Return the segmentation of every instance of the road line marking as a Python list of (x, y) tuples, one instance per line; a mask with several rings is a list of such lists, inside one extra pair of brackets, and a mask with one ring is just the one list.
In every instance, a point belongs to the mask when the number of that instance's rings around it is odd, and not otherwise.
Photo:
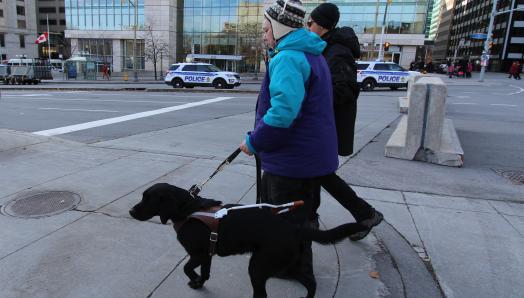
[(461, 98), (462, 99), (467, 98), (471, 98), (471, 97), (466, 95), (462, 95), (460, 96), (454, 96), (457, 98)]
[(450, 103), (453, 105), (477, 105), (477, 103), (462, 103), (458, 102), (460, 103)]
[(80, 101), (101, 102), (114, 102), (135, 103), (150, 103), (171, 104), (180, 104), (189, 103), (186, 101), (157, 101), (127, 100), (113, 100), (109, 99), (105, 100), (103, 99), (81, 98), (70, 99), (64, 98), (40, 98), (45, 100), (64, 101)]
[(72, 109), (54, 108), (37, 108), (40, 110), (51, 110), (68, 111), (75, 111), (92, 112), (102, 112), (115, 113), (119, 113), (119, 111), (109, 110), (97, 110), (79, 109)]
[(520, 89), (519, 90), (519, 91), (513, 93), (507, 94), (505, 95), (513, 95), (518, 94), (524, 92), (524, 88), (518, 87), (519, 86), (509, 85), (510, 86), (516, 88)]
[(506, 104), (489, 104), (492, 106), (499, 106), (514, 107), (518, 107), (518, 105)]
[(170, 112), (189, 108), (213, 103), (231, 99), (235, 97), (216, 97), (218, 98), (209, 99), (201, 101), (184, 104), (155, 110), (137, 113), (123, 116), (105, 119), (58, 128), (34, 132), (34, 134), (46, 136), (51, 136), (63, 134), (93, 128), (136, 119), (143, 118), (156, 115)]

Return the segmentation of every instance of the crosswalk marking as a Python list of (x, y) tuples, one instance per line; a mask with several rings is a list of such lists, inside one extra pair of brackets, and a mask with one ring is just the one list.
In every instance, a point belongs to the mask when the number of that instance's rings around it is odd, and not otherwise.
[(73, 125), (52, 129), (34, 132), (34, 134), (45, 136), (51, 136), (64, 134), (88, 129), (132, 120), (161, 114), (184, 109), (218, 102), (228, 100), (235, 97), (218, 97), (216, 98), (210, 99), (174, 106), (159, 109), (155, 110), (137, 113), (124, 116), (117, 117), (94, 121)]

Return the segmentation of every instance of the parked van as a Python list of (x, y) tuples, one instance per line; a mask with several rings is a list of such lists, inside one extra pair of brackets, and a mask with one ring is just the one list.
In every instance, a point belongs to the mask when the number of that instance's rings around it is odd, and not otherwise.
[(56, 70), (60, 72), (63, 72), (64, 68), (64, 61), (60, 59), (50, 59), (50, 63), (53, 70)]

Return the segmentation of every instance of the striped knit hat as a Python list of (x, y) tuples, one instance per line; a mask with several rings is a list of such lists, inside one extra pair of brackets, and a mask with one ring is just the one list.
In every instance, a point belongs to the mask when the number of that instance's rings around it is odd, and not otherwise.
[(274, 37), (277, 41), (289, 33), (304, 26), (304, 19), (306, 11), (302, 4), (302, 2), (298, 0), (276, 0), (273, 4), (267, 8), (264, 14), (265, 16), (271, 23)]

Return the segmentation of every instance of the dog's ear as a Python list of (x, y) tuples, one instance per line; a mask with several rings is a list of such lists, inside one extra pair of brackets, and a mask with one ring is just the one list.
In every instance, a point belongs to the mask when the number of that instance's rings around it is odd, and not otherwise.
[(165, 195), (160, 196), (160, 202), (159, 206), (160, 206), (159, 212), (160, 220), (162, 224), (166, 224), (169, 219), (173, 221), (177, 220), (178, 210), (178, 206), (176, 205), (176, 201)]

